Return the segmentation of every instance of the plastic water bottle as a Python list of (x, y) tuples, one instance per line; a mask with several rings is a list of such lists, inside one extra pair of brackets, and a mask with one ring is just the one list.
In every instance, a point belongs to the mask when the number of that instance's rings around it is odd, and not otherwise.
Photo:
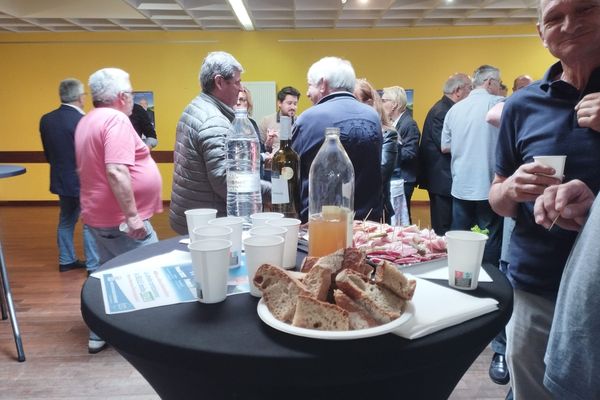
[(227, 192), (227, 216), (239, 216), (246, 219), (246, 226), (251, 226), (250, 215), (262, 211), (262, 203), (260, 177), (260, 149), (258, 136), (249, 120), (245, 109), (236, 109), (235, 114), (235, 119), (233, 123), (233, 130), (229, 132), (226, 138)]

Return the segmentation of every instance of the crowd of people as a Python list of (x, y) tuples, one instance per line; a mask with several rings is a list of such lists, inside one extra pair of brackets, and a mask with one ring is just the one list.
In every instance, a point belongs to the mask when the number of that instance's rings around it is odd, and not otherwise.
[[(593, 239), (600, 226), (600, 209), (594, 198), (600, 187), (600, 177), (596, 168), (600, 146), (600, 8), (599, 0), (540, 0), (538, 32), (545, 46), (558, 60), (539, 81), (523, 75), (516, 78), (509, 97), (498, 68), (490, 65), (478, 66), (471, 77), (464, 73), (455, 73), (442, 83), (442, 97), (429, 109), (421, 131), (411, 114), (405, 89), (396, 85), (377, 91), (366, 79), (357, 79), (351, 62), (337, 57), (325, 57), (312, 64), (307, 73), (307, 96), (313, 105), (297, 116), (300, 91), (288, 85), (277, 93), (277, 112), (252, 123), (260, 142), (262, 193), (268, 199), (270, 161), (279, 146), (278, 132), (280, 116), (291, 117), (293, 125), (291, 144), (300, 157), (300, 220), (308, 221), (308, 180), (310, 166), (323, 142), (325, 127), (339, 127), (341, 142), (354, 167), (356, 188), (354, 202), (355, 218), (403, 224), (401, 200), (406, 202), (410, 223), (410, 200), (417, 185), (429, 193), (432, 228), (441, 236), (451, 229), (468, 230), (476, 226), (489, 232), (483, 261), (500, 266), (515, 289), (512, 319), (494, 341), (490, 377), (499, 384), (511, 383), (510, 395), (517, 399), (573, 398), (578, 399), (600, 398), (600, 387), (594, 380), (600, 371), (600, 350), (593, 339), (600, 322), (596, 314), (598, 280), (594, 277), (600, 258)], [(158, 240), (149, 219), (162, 209), (162, 180), (150, 152), (157, 134), (138, 134), (129, 117), (134, 108), (130, 75), (117, 68), (103, 68), (90, 76), (88, 84), (95, 109), (84, 115), (84, 84), (73, 78), (59, 83), (60, 108), (42, 117), (39, 125), (44, 151), (51, 166), (50, 191), (60, 197), (60, 213), (57, 234), (60, 272), (85, 267), (91, 273), (101, 264), (126, 251)], [(193, 208), (216, 208), (218, 217), (226, 214), (226, 172), (225, 139), (232, 126), (235, 108), (245, 108), (252, 116), (252, 94), (242, 83), (243, 66), (229, 52), (209, 52), (200, 68), (201, 93), (186, 106), (176, 127), (173, 180), (169, 213), (170, 226), (179, 234), (188, 234), (184, 211)], [(532, 159), (538, 155), (567, 155), (563, 180), (552, 176), (555, 170)], [(79, 261), (73, 247), (73, 229), (80, 215), (84, 224), (86, 262)], [(90, 331), (89, 351), (95, 354), (106, 346), (103, 340)]]

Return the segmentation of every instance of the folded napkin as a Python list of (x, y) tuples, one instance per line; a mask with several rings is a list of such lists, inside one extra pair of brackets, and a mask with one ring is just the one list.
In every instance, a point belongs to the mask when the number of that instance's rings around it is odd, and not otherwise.
[(414, 315), (410, 320), (392, 332), (407, 339), (414, 339), (422, 337), (451, 326), (455, 325), (498, 309), (498, 301), (491, 298), (478, 298), (459, 291), (444, 287), (420, 278), (414, 278), (418, 282), (412, 302), (414, 307)]

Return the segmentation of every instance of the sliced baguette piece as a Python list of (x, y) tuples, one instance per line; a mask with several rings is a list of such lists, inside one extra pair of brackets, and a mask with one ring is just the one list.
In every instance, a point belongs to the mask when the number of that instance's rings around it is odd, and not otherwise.
[(375, 275), (375, 282), (378, 284), (383, 286), (393, 292), (398, 296), (406, 300), (411, 300), (414, 294), (416, 286), (416, 281), (408, 278), (393, 264), (389, 263), (387, 260), (382, 265), (378, 266)]
[(307, 272), (316, 264), (319, 259), (319, 257), (310, 256), (306, 256), (302, 262), (300, 269), (301, 272)]
[(349, 330), (349, 319), (348, 312), (337, 305), (324, 302), (308, 296), (303, 295), (299, 295), (292, 325), (298, 327), (312, 329), (332, 331), (344, 331)]
[(369, 312), (374, 319), (381, 323), (387, 323), (401, 316), (405, 301), (386, 288), (367, 282), (362, 274), (349, 269), (344, 269), (336, 277), (336, 286), (340, 289), (348, 296)]
[(332, 275), (330, 270), (319, 265), (316, 265), (303, 277), (302, 282), (310, 293), (312, 297), (322, 301), (326, 301), (328, 296), (329, 289), (331, 285)]
[(366, 263), (366, 254), (364, 250), (351, 247), (345, 249), (343, 258), (342, 263), (342, 269), (351, 269), (370, 277), (373, 272), (373, 267), (372, 267)]
[(289, 275), (286, 270), (280, 267), (267, 264), (263, 264), (258, 268), (253, 281), (256, 287), (262, 292), (264, 301), (272, 315), (279, 320), (285, 322), (290, 323), (293, 319), (296, 308), (298, 295), (303, 295), (310, 296), (310, 292), (306, 288), (299, 280)]
[(364, 329), (380, 325), (379, 322), (372, 317), (367, 310), (349, 297), (337, 288), (334, 292), (334, 300), (337, 305), (348, 312), (350, 329), (353, 330)]
[(340, 249), (335, 252), (325, 256), (319, 258), (315, 264), (328, 269), (333, 273), (337, 272), (342, 268), (342, 264), (344, 257), (345, 249)]

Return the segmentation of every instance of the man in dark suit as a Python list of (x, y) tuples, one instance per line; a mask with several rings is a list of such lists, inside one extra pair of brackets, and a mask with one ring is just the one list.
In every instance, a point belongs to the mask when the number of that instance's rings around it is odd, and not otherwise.
[(460, 72), (449, 77), (443, 88), (444, 95), (429, 111), (425, 120), (419, 150), (420, 171), (418, 179), (419, 187), (428, 191), (430, 202), (430, 212), (432, 227), (436, 234), (443, 235), (450, 229), (452, 217), (452, 200), (451, 191), (452, 179), (450, 166), (451, 158), (450, 154), (444, 154), (441, 150), (441, 135), (444, 119), (448, 111), (454, 104), (468, 96), (471, 90), (471, 78), (467, 75)]
[[(392, 193), (396, 187), (395, 181), (403, 180), (404, 195), (410, 224), (411, 219), (410, 214), (410, 205), (411, 199), (416, 183), (418, 168), (418, 150), (420, 135), (419, 129), (411, 114), (411, 111), (407, 109), (407, 97), (406, 92), (402, 87), (394, 86), (383, 89), (382, 99), (383, 107), (391, 120), (398, 133), (398, 154), (395, 167), (390, 184)], [(401, 220), (401, 212), (397, 208), (397, 202), (393, 199), (398, 196), (391, 194), (392, 202), (395, 206), (394, 226)]]
[(73, 241), (74, 229), (80, 213), (79, 196), (79, 181), (76, 169), (76, 163), (74, 147), (74, 134), (76, 126), (83, 115), (84, 93), (83, 83), (75, 79), (64, 79), (59, 86), (59, 93), (61, 101), (61, 107), (41, 117), (39, 128), (45, 156), (50, 165), (50, 191), (59, 196), (60, 212), (57, 233), (57, 242), (59, 250), (59, 271), (63, 272), (78, 268), (86, 268), (90, 273), (98, 267), (98, 258), (93, 237), (84, 224), (83, 231), (84, 247), (87, 263), (82, 262), (77, 259)]

